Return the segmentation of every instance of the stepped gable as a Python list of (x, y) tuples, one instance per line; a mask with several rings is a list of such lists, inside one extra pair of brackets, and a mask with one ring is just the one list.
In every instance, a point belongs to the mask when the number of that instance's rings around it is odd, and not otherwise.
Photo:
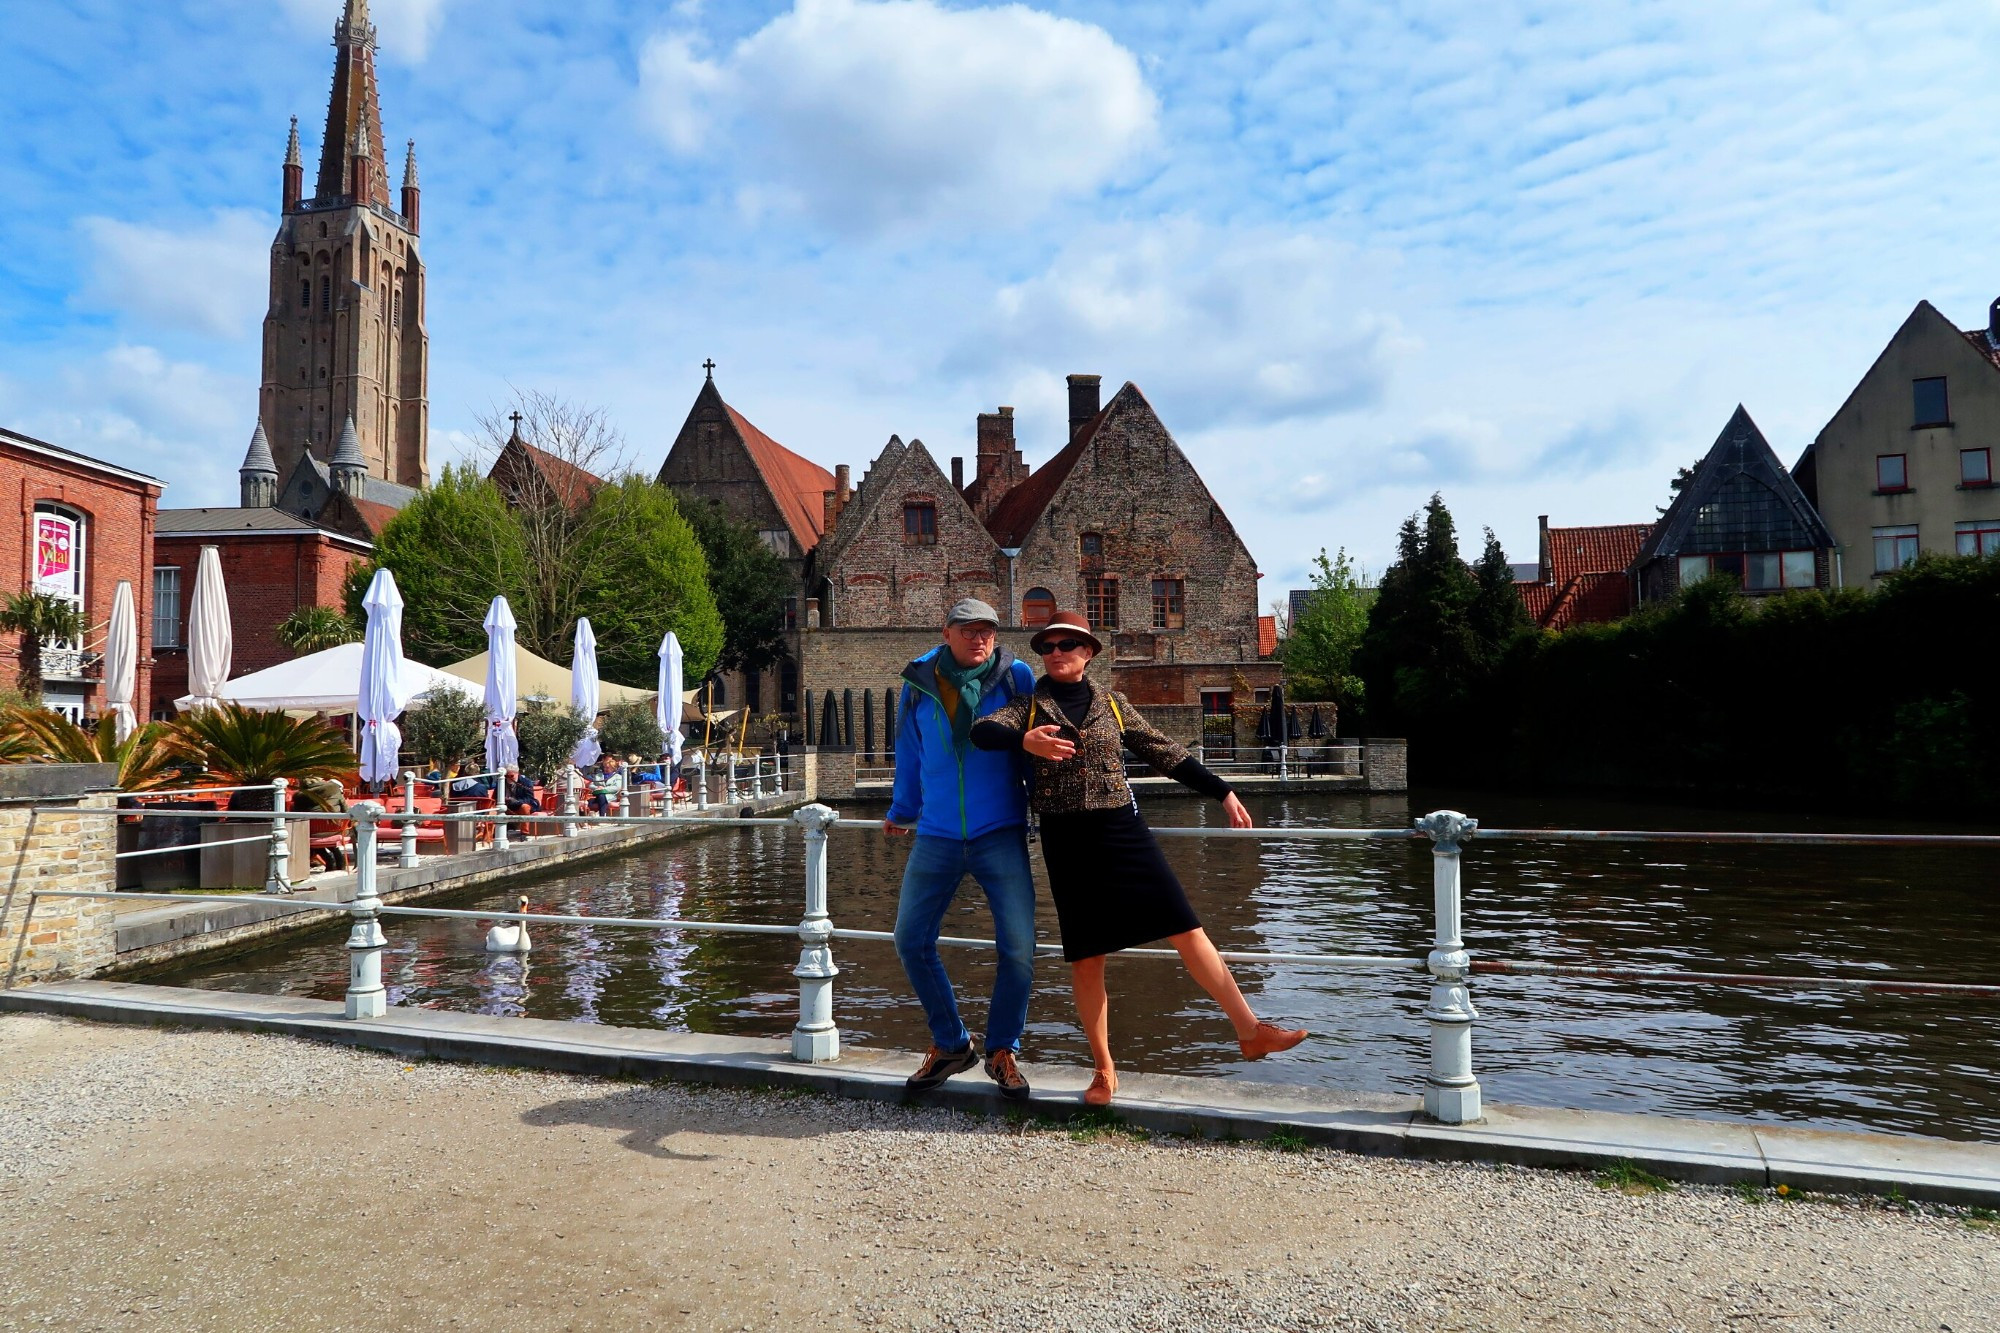
[(1740, 403), (1689, 481), (1643, 543), (1634, 567), (1662, 555), (1791, 549), (1829, 549), (1836, 544), (1818, 513), (1792, 478)]
[(832, 528), (823, 535), (816, 557), (816, 566), (823, 571), (834, 570), (873, 515), (910, 449), (897, 435), (892, 435), (865, 473), (844, 507), (840, 509)]
[(1070, 443), (1007, 494), (994, 509), (986, 525), (1002, 548), (1019, 548), (1089, 446), (1101, 425), (1129, 394), (1143, 403), (1144, 398), (1129, 380), (1114, 398), (1077, 431)]

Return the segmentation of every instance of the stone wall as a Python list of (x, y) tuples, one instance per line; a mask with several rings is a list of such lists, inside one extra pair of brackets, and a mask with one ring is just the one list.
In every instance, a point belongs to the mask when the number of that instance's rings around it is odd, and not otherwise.
[[(42, 897), (31, 902), (31, 895), (63, 889), (111, 890), (114, 882), (115, 820), (108, 816), (77, 813), (36, 813), (36, 808), (65, 807), (78, 811), (111, 809), (115, 802), (113, 792), (20, 793), (18, 783), (0, 783), (0, 868), (6, 875), (0, 890), (0, 958), (5, 961), (0, 983), (9, 987), (37, 981), (89, 976), (109, 965), (115, 958), (114, 911), (109, 900)], [(103, 780), (105, 766), (93, 765), (18, 766), (43, 787), (51, 777), (69, 777), (72, 789)]]
[(1402, 739), (1363, 739), (1363, 768), (1366, 790), (1385, 792), (1400, 792), (1408, 790), (1407, 769), (1407, 742)]

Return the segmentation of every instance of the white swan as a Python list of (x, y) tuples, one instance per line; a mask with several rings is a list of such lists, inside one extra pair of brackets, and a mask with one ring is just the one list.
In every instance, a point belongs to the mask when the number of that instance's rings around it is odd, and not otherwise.
[[(527, 953), (532, 948), (526, 922), (497, 922), (489, 928), (486, 939), (486, 951), (497, 953)], [(518, 899), (518, 910), (525, 913), (528, 909), (529, 901), (525, 895)]]

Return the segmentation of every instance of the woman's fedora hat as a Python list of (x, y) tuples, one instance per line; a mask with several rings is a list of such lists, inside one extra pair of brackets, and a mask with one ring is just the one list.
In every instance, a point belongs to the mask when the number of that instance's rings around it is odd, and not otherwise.
[(1094, 653), (1102, 653), (1104, 644), (1101, 639), (1093, 632), (1084, 616), (1076, 612), (1057, 610), (1047, 624), (1039, 629), (1031, 639), (1030, 647), (1039, 654), (1045, 641), (1069, 637), (1081, 639), (1090, 643)]

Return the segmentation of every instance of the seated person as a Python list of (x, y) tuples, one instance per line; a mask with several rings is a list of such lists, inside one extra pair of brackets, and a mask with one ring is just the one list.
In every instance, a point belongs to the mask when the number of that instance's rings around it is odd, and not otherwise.
[(493, 785), (485, 779), (474, 774), (464, 761), (452, 764), (449, 791), (452, 799), (489, 801), (495, 794)]
[(642, 785), (653, 786), (663, 785), (659, 764), (643, 765), (639, 755), (633, 754), (627, 756), (627, 769), (631, 780)]
[[(505, 813), (511, 816), (525, 816), (539, 813), (540, 808), (534, 783), (522, 774), (518, 765), (506, 766), (502, 802)], [(530, 825), (523, 822), (511, 824), (512, 829), (520, 836), (527, 837)]]
[(589, 806), (594, 813), (601, 815), (615, 814), (625, 786), (625, 780), (616, 755), (604, 754), (597, 770), (589, 776), (590, 791)]

